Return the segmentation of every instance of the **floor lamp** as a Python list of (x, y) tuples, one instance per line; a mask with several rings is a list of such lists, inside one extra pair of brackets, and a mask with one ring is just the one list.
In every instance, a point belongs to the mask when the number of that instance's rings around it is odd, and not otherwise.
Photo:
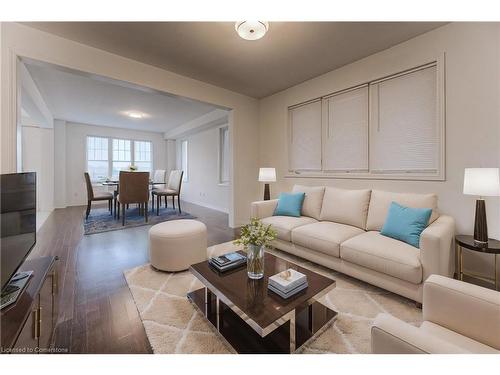
[(263, 182), (265, 183), (264, 188), (264, 200), (270, 200), (270, 193), (269, 182), (275, 182), (276, 180), (276, 173), (275, 168), (260, 168), (259, 173), (259, 182)]

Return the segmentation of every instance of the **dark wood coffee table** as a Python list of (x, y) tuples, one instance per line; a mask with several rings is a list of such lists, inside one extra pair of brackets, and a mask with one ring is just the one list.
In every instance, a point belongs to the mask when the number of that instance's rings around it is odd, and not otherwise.
[[(331, 279), (270, 254), (265, 253), (265, 278), (258, 280), (248, 279), (246, 266), (223, 274), (213, 269), (206, 261), (192, 265), (189, 270), (206, 286), (188, 294), (189, 299), (238, 353), (292, 353), (321, 332), (335, 320), (338, 313), (316, 301), (335, 287), (335, 281)], [(268, 277), (290, 268), (292, 268), (307, 275), (308, 288), (286, 300), (267, 289)]]

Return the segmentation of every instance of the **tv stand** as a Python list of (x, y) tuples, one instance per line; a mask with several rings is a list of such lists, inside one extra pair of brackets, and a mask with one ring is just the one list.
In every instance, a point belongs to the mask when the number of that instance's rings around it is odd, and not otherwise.
[(1, 301), (0, 310), (16, 302), (18, 298), (24, 290), (28, 283), (34, 271), (30, 270), (31, 271), (24, 271), (16, 273), (12, 278), (5, 288), (1, 291)]
[[(56, 266), (57, 258), (53, 256), (42, 257), (26, 260), (19, 270), (20, 276), (12, 278), (11, 283), (25, 283), (26, 285), (13, 292), (19, 294), (17, 300), (4, 308), (0, 312), (1, 335), (0, 348), (0, 353), (50, 353), (57, 309), (57, 271)], [(29, 277), (20, 277), (25, 276), (24, 272), (31, 272)]]

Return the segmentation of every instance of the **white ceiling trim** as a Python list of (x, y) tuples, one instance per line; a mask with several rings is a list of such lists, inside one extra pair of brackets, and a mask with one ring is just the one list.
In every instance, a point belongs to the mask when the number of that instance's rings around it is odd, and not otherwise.
[(213, 126), (217, 126), (227, 122), (228, 120), (228, 111), (219, 109), (213, 111), (199, 117), (182, 125), (179, 126), (164, 134), (165, 139), (177, 139), (186, 136), (186, 135), (195, 133)]

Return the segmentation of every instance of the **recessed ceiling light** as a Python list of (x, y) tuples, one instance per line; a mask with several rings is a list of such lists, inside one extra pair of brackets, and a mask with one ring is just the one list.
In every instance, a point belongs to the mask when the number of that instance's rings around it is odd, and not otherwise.
[(256, 40), (261, 38), (265, 35), (269, 28), (269, 23), (265, 21), (240, 21), (235, 23), (235, 29), (241, 38), (248, 40)]

